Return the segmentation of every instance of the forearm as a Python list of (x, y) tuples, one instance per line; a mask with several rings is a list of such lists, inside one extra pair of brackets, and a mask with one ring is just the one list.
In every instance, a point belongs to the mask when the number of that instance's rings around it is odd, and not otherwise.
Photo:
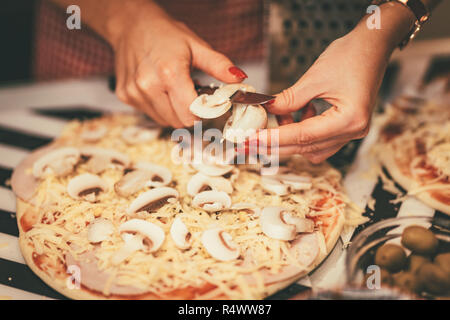
[(79, 6), (81, 10), (81, 17), (83, 22), (95, 31), (113, 46), (117, 42), (123, 28), (127, 25), (136, 21), (137, 17), (145, 12), (147, 19), (155, 20), (159, 18), (169, 17), (154, 1), (148, 0), (79, 0), (75, 1), (71, 0), (49, 0), (64, 9), (70, 5), (75, 4)]

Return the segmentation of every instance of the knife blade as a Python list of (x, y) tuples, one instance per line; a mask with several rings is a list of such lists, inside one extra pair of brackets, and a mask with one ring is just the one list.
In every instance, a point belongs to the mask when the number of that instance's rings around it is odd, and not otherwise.
[[(231, 102), (235, 103), (255, 105), (258, 104), (263, 104), (269, 102), (277, 97), (269, 95), (258, 93), (246, 92), (239, 90), (230, 97)], [(218, 87), (204, 86), (196, 85), (195, 87), (198, 94), (205, 94), (212, 95)]]

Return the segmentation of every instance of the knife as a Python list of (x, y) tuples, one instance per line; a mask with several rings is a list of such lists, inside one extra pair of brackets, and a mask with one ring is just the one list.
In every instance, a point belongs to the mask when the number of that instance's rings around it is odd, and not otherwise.
[[(263, 104), (268, 102), (276, 98), (275, 96), (267, 95), (259, 93), (246, 92), (239, 90), (230, 97), (231, 102), (234, 103), (247, 104), (252, 105)], [(203, 86), (196, 84), (195, 88), (198, 94), (207, 94), (211, 95), (220, 87), (210, 86)]]

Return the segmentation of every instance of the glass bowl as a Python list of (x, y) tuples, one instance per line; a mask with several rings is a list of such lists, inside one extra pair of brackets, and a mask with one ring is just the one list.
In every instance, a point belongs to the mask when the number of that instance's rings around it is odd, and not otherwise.
[[(350, 288), (356, 288), (366, 290), (369, 295), (372, 293), (375, 296), (380, 295), (380, 290), (370, 290), (367, 285), (364, 288), (363, 283), (366, 276), (372, 273), (375, 264), (374, 259), (376, 250), (386, 242), (400, 244), (403, 229), (412, 225), (419, 225), (430, 229), (439, 240), (439, 246), (438, 253), (446, 252), (450, 252), (450, 218), (442, 217), (408, 216), (410, 217), (393, 218), (380, 221), (368, 227), (355, 237), (348, 249), (346, 259), (346, 271), (347, 283)], [(404, 293), (400, 293), (397, 289), (388, 288), (393, 296), (404, 297)], [(420, 296), (410, 296), (418, 298), (435, 298), (434, 296), (424, 293)], [(385, 292), (387, 288), (383, 288), (381, 291)], [(379, 287), (374, 289), (380, 289)]]

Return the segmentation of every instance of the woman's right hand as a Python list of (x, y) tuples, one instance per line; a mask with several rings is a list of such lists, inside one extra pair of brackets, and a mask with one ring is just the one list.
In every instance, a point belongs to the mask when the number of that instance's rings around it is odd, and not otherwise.
[(238, 68), (224, 55), (214, 50), (182, 23), (174, 20), (155, 4), (148, 1), (146, 6), (140, 6), (133, 15), (124, 13), (110, 25), (110, 41), (115, 53), (116, 93), (120, 100), (146, 113), (161, 125), (179, 128), (193, 125), (196, 118), (189, 110), (190, 105), (197, 95), (190, 74), (192, 66), (201, 70), (221, 81), (227, 83), (235, 83), (243, 81), (247, 76), (243, 71)]

